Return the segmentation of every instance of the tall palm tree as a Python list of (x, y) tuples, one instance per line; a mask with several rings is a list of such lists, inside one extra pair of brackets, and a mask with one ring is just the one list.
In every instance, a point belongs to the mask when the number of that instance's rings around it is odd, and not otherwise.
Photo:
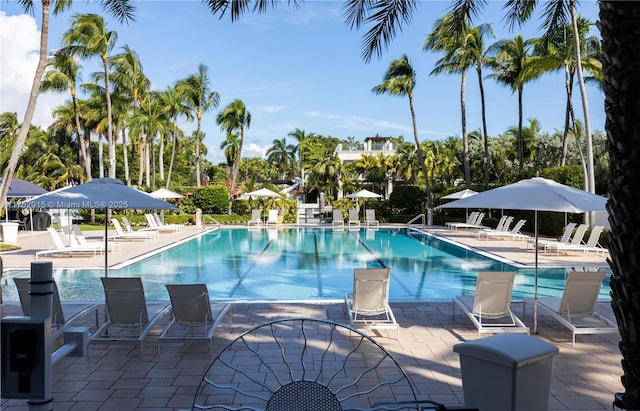
[(295, 138), (298, 143), (296, 150), (298, 155), (299, 165), (299, 171), (301, 179), (301, 187), (304, 192), (305, 182), (305, 162), (304, 164), (305, 155), (306, 143), (309, 138), (315, 134), (313, 133), (307, 134), (305, 131), (297, 128), (293, 131), (288, 133), (288, 136)]
[[(547, 42), (542, 44), (548, 46), (544, 51), (557, 61), (557, 69), (563, 69), (565, 74), (565, 91), (567, 95), (565, 113), (565, 122), (562, 143), (562, 151), (560, 161), (560, 166), (564, 166), (566, 161), (569, 131), (572, 123), (576, 122), (572, 104), (573, 87), (575, 82), (577, 65), (576, 61), (575, 44), (572, 33), (573, 29), (568, 23), (555, 29), (549, 34)], [(602, 76), (601, 48), (599, 39), (594, 36), (587, 37), (589, 30), (594, 23), (578, 15), (577, 20), (579, 42), (581, 49), (582, 68), (597, 78)]]
[(225, 156), (227, 167), (227, 185), (230, 189), (231, 184), (230, 181), (236, 166), (235, 162), (237, 158), (237, 155), (240, 142), (239, 133), (235, 133), (227, 133), (226, 139), (221, 142), (220, 148), (223, 152)]
[(493, 71), (489, 76), (499, 82), (511, 88), (512, 92), (517, 93), (518, 97), (518, 149), (519, 167), (522, 172), (524, 159), (524, 144), (522, 135), (523, 121), (523, 92), (525, 84), (537, 78), (544, 72), (539, 63), (541, 59), (533, 54), (536, 39), (529, 39), (525, 40), (521, 35), (517, 35), (511, 40), (502, 40), (489, 47), (494, 56), (488, 61)]
[[(216, 122), (220, 126), (221, 130), (227, 133), (227, 135), (237, 132), (239, 135), (239, 142), (232, 172), (232, 178), (230, 195), (233, 199), (237, 182), (239, 169), (240, 160), (242, 155), (242, 149), (244, 140), (245, 130), (250, 128), (251, 120), (251, 113), (247, 110), (243, 100), (236, 99), (230, 103), (217, 115)], [(229, 213), (231, 213), (231, 201), (229, 207)]]
[[(18, 160), (24, 146), (35, 111), (40, 88), (41, 81), (45, 70), (48, 46), (49, 18), (50, 9), (53, 2), (53, 15), (63, 12), (72, 6), (72, 0), (41, 0), (42, 20), (40, 40), (39, 57), (27, 105), (21, 127), (8, 164), (4, 173), (4, 177), (0, 186), (0, 204), (4, 204), (10, 183), (13, 177)], [(114, 0), (112, 1), (103, 1), (102, 3), (110, 13), (116, 17), (120, 22), (133, 20), (134, 6), (127, 0)], [(33, 12), (36, 4), (35, 0), (20, 0), (19, 3), (26, 12)]]
[(465, 49), (465, 40), (469, 29), (466, 24), (461, 27), (462, 32), (451, 35), (452, 29), (450, 28), (451, 22), (455, 16), (448, 14), (442, 18), (437, 20), (431, 33), (429, 33), (422, 48), (426, 51), (443, 52), (444, 56), (436, 62), (436, 67), (431, 71), (430, 75), (438, 75), (444, 73), (448, 74), (461, 73), (460, 97), (461, 117), (461, 131), (463, 143), (463, 154), (464, 176), (465, 183), (468, 188), (471, 184), (471, 180), (469, 156), (469, 148), (466, 127), (466, 114), (465, 93), (467, 69), (473, 64), (473, 59)]
[(196, 155), (195, 170), (196, 186), (201, 187), (200, 156), (200, 144), (202, 132), (201, 128), (202, 118), (203, 114), (217, 107), (219, 103), (219, 94), (211, 89), (211, 82), (208, 73), (208, 69), (206, 65), (200, 64), (196, 73), (178, 82), (176, 86), (179, 93), (183, 94), (186, 102), (189, 106), (192, 114), (197, 120), (197, 126), (195, 144), (195, 157)]
[(413, 91), (416, 81), (416, 74), (407, 57), (405, 54), (402, 58), (393, 61), (385, 74), (383, 83), (376, 86), (371, 90), (376, 95), (385, 94), (396, 96), (405, 96), (408, 98), (412, 121), (414, 138), (418, 157), (423, 170), (425, 180), (428, 203), (428, 208), (432, 209), (433, 207), (429, 177), (425, 163), (424, 155), (420, 146), (417, 127), (416, 118), (413, 102)]
[(178, 88), (175, 86), (167, 86), (164, 92), (159, 94), (160, 103), (163, 111), (172, 121), (172, 148), (165, 188), (169, 189), (173, 168), (178, 140), (178, 134), (183, 132), (177, 127), (178, 116), (184, 116), (188, 121), (192, 121), (193, 119), (190, 109), (185, 100), (185, 96), (179, 92)]
[(91, 176), (90, 163), (87, 159), (87, 153), (86, 143), (82, 135), (82, 131), (77, 103), (77, 84), (81, 79), (80, 71), (81, 66), (70, 49), (63, 48), (55, 52), (49, 59), (41, 85), (41, 91), (69, 92), (71, 96), (75, 129), (78, 145), (78, 162), (83, 168), (87, 181), (91, 181)]
[(106, 134), (107, 138), (109, 163), (108, 176), (115, 179), (116, 169), (115, 140), (113, 130), (112, 106), (111, 101), (111, 93), (109, 81), (109, 53), (113, 48), (117, 39), (117, 32), (108, 30), (106, 22), (102, 16), (95, 14), (81, 14), (74, 16), (70, 29), (63, 34), (63, 41), (66, 46), (83, 58), (90, 58), (94, 56), (99, 56), (102, 62), (104, 74), (105, 94), (107, 113), (107, 130)]
[(270, 148), (266, 152), (267, 160), (277, 168), (282, 179), (286, 178), (286, 174), (295, 161), (295, 152), (296, 146), (286, 143), (286, 137), (281, 139), (274, 139)]
[[(151, 82), (145, 74), (138, 53), (126, 45), (122, 48), (122, 52), (111, 57), (109, 61), (109, 66), (112, 70), (110, 77), (114, 85), (114, 91), (130, 99), (131, 105), (127, 117), (131, 116), (138, 106), (141, 99), (149, 90), (151, 86)], [(127, 133), (123, 127), (122, 134), (123, 162), (126, 184), (131, 185), (131, 178), (128, 161), (127, 144)]]

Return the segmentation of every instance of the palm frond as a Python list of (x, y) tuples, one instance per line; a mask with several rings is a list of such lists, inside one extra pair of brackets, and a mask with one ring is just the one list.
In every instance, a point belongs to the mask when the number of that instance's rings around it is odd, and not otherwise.
[(504, 18), (509, 26), (509, 30), (512, 31), (516, 24), (520, 25), (530, 19), (537, 4), (537, 0), (508, 0), (504, 7), (506, 14)]
[(135, 7), (132, 1), (128, 0), (103, 0), (103, 4), (107, 11), (111, 14), (121, 23), (135, 22), (134, 11), (135, 13)]
[[(282, 2), (277, 0), (203, 0), (203, 2), (211, 11), (213, 15), (219, 15), (220, 20), (229, 10), (229, 6), (231, 6), (230, 12), (231, 22), (235, 21), (244, 14), (251, 13), (256, 13), (260, 14), (264, 13), (270, 9), (274, 9)], [(288, 0), (287, 4), (297, 9), (302, 0)]]

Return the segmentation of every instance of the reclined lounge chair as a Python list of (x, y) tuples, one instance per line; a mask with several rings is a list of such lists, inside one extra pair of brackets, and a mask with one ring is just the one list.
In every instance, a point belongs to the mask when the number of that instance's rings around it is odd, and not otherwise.
[(529, 334), (529, 328), (516, 316), (512, 312), (510, 308), (513, 284), (515, 277), (515, 272), (478, 272), (475, 296), (457, 296), (453, 298), (452, 310), (454, 318), (457, 305), (474, 324), (478, 331), (478, 335), (489, 333), (520, 333)]
[(360, 327), (370, 329), (396, 329), (396, 339), (399, 339), (399, 327), (394, 315), (388, 303), (389, 291), (390, 268), (367, 268), (365, 269), (354, 269), (353, 292), (345, 296), (345, 302), (351, 325), (355, 327)]

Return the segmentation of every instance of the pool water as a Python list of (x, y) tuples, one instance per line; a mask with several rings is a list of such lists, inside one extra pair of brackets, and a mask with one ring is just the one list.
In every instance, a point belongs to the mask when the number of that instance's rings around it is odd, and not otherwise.
[[(390, 300), (443, 300), (458, 295), (475, 293), (477, 271), (518, 271), (513, 293), (514, 299), (534, 294), (533, 269), (516, 269), (508, 264), (491, 259), (428, 234), (407, 230), (406, 228), (351, 231), (335, 231), (331, 228), (222, 229), (203, 235), (123, 268), (109, 270), (109, 277), (138, 276), (142, 278), (147, 300), (168, 300), (165, 284), (178, 283), (207, 283), (212, 299), (233, 300), (340, 300), (352, 289), (353, 268), (372, 267), (391, 267)], [(99, 301), (105, 299), (99, 277), (104, 275), (104, 270), (66, 269), (55, 269), (54, 274), (63, 300)], [(539, 269), (539, 296), (561, 296), (564, 283), (565, 268), (552, 269)], [(3, 287), (3, 297), (10, 302), (18, 300), (11, 280), (9, 287)], [(609, 287), (607, 279), (600, 294), (604, 299), (608, 296)], [(28, 271), (16, 275), (29, 276)]]

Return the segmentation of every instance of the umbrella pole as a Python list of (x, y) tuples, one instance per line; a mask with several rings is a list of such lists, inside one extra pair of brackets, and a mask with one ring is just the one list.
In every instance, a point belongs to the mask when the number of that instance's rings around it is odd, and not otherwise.
[(538, 212), (536, 209), (534, 212), (535, 238), (535, 248), (534, 271), (534, 317), (533, 334), (537, 336), (537, 322), (538, 300), (538, 242), (539, 238), (538, 227)]
[(108, 210), (109, 209), (105, 208), (105, 248), (104, 252), (105, 258), (105, 278), (108, 277), (108, 221), (107, 214)]

